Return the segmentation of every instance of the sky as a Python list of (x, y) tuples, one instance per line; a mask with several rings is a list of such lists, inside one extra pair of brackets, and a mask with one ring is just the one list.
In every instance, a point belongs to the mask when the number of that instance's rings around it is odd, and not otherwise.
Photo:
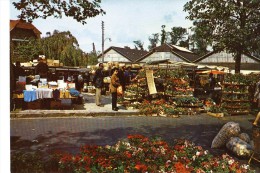
[[(71, 18), (63, 17), (62, 19), (48, 18), (46, 20), (40, 19), (33, 20), (33, 24), (42, 32), (42, 37), (46, 36), (46, 32), (53, 32), (54, 30), (63, 31), (70, 31), (74, 37), (75, 36), (79, 43), (81, 49), (86, 52), (93, 51), (92, 43), (94, 43), (97, 51), (102, 51), (102, 36), (101, 21), (104, 21), (104, 26), (105, 28), (104, 35), (105, 40), (104, 44), (105, 50), (111, 46), (115, 46), (122, 47), (127, 46), (133, 49), (135, 44), (132, 41), (139, 40), (144, 43), (144, 48), (147, 49), (149, 42), (148, 38), (154, 33), (160, 33), (162, 24), (166, 26), (166, 31), (170, 31), (170, 28), (179, 26), (185, 28), (192, 26), (192, 22), (186, 19), (187, 13), (183, 11), (183, 6), (189, 0), (115, 0), (102, 0), (101, 4), (101, 8), (106, 11), (106, 14), (102, 16), (101, 15), (87, 20), (87, 24), (83, 25)], [(17, 19), (19, 11), (15, 9), (11, 3), (16, 0), (10, 0), (10, 19)], [(108, 38), (112, 38), (110, 42)]]

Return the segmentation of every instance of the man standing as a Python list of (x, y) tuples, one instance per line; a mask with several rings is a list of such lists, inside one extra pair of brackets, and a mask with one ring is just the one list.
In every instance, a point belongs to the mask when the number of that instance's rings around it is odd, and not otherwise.
[(99, 63), (99, 67), (96, 71), (93, 79), (93, 83), (96, 89), (96, 94), (95, 101), (97, 106), (104, 107), (103, 103), (102, 105), (101, 102), (101, 91), (104, 84), (103, 81), (104, 78), (103, 69), (104, 68), (103, 63)]
[(38, 61), (38, 63), (35, 68), (35, 73), (36, 75), (40, 75), (41, 78), (47, 78), (48, 73), (49, 69), (48, 65), (44, 62), (42, 58), (39, 58)]

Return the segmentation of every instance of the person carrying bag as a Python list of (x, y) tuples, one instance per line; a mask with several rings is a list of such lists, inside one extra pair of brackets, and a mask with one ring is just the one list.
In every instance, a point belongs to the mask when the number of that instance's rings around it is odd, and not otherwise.
[(117, 106), (117, 90), (120, 85), (119, 79), (117, 75), (119, 70), (118, 68), (114, 68), (113, 70), (112, 68), (111, 84), (110, 82), (109, 89), (110, 90), (112, 97), (112, 109), (113, 111), (117, 111), (120, 109)]

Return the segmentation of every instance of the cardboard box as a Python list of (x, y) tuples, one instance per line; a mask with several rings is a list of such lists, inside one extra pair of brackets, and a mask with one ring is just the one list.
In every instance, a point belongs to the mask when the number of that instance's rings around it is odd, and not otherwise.
[(16, 98), (24, 98), (24, 94), (22, 93), (18, 94), (14, 93), (13, 95), (13, 99)]

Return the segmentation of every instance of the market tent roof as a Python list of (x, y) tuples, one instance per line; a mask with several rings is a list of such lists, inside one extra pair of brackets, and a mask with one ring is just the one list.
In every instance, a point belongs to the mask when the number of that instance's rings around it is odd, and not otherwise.
[(196, 73), (207, 74), (211, 74), (209, 73), (216, 74), (226, 74), (226, 72), (217, 70), (208, 70), (204, 71), (200, 71)]
[(209, 65), (197, 64), (198, 66), (197, 67), (198, 69), (205, 68), (211, 69), (222, 70), (227, 71), (230, 69), (228, 67), (220, 66)]

